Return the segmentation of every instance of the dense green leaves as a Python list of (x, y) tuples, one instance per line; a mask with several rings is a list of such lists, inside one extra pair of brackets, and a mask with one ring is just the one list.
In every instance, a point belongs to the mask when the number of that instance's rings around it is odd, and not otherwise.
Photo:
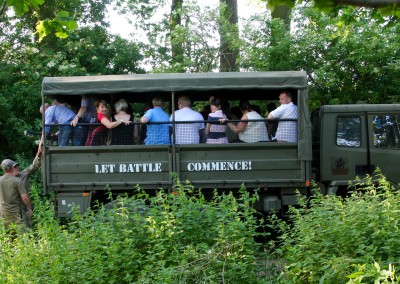
[(398, 275), (390, 264), (399, 262), (400, 254), (398, 248), (400, 244), (399, 234), (400, 222), (398, 215), (400, 211), (400, 194), (383, 176), (379, 175), (377, 180), (371, 177), (355, 182), (351, 196), (346, 199), (336, 196), (323, 196), (319, 193), (308, 202), (303, 198), (301, 209), (291, 208), (290, 225), (278, 221), (277, 227), (281, 230), (279, 249), (275, 252), (287, 264), (281, 279), (281, 283), (325, 283), (346, 283), (349, 278), (356, 283), (364, 278), (363, 283), (387, 283), (392, 282), (373, 282), (379, 280), (394, 279), (393, 275)]
[(55, 218), (50, 200), (35, 197), (35, 219), (36, 225), (33, 231), (20, 236), (12, 243), (0, 224), (0, 275), (2, 283), (148, 283), (265, 283), (265, 279), (256, 274), (259, 267), (255, 261), (258, 254), (258, 245), (253, 238), (259, 234), (255, 231), (258, 226), (251, 206), (255, 200), (242, 188), (241, 198), (235, 199), (232, 194), (220, 195), (215, 194), (208, 202), (199, 190), (195, 190), (188, 184), (178, 184), (175, 194), (159, 193), (152, 198), (140, 193), (132, 198), (118, 198), (111, 206), (98, 208), (97, 213), (92, 211), (83, 216), (78, 214), (68, 221), (67, 226), (61, 226)]
[(77, 22), (70, 17), (69, 18), (69, 13), (65, 11), (60, 11), (53, 20), (48, 20), (40, 21), (36, 26), (37, 33), (39, 36), (38, 38), (39, 42), (43, 40), (43, 38), (53, 33), (59, 38), (67, 38), (70, 32), (78, 28)]
[[(31, 28), (32, 20), (27, 13), (23, 18), (13, 19), (3, 15), (0, 22), (0, 106), (3, 110), (0, 114), (0, 159), (9, 158), (15, 159), (17, 153), (24, 157), (28, 157), (36, 152), (35, 138), (24, 136), (24, 130), (41, 131), (41, 118), (39, 112), (39, 108), (42, 103), (40, 90), (43, 77), (50, 76), (92, 75), (103, 74), (144, 73), (138, 63), (142, 58), (137, 45), (125, 39), (111, 35), (103, 25), (94, 25), (80, 28), (70, 32), (68, 39), (61, 39), (51, 35), (46, 36), (41, 43), (33, 40)], [(97, 4), (93, 1), (85, 1), (89, 11), (84, 11), (83, 1), (68, 2), (55, 1), (56, 10), (69, 8), (72, 15), (80, 15), (82, 22), (89, 20), (93, 23), (102, 23), (105, 11), (99, 8), (104, 7), (105, 3)], [(71, 29), (75, 26), (75, 22), (69, 22), (68, 13), (58, 13), (60, 20)], [(87, 14), (90, 10), (94, 12), (89, 19)], [(59, 32), (64, 32), (62, 27)]]
[(355, 103), (360, 100), (370, 103), (390, 103), (399, 101), (400, 74), (399, 69), (400, 56), (398, 43), (400, 39), (399, 25), (396, 19), (378, 17), (376, 11), (370, 10), (349, 8), (340, 10), (340, 17), (331, 17), (308, 7), (302, 7), (294, 10), (291, 35), (285, 32), (283, 23), (278, 21), (268, 21), (268, 15), (259, 15), (251, 19), (246, 23), (244, 31), (244, 41), (242, 50), (241, 65), (248, 70), (305, 70), (309, 74), (311, 103), (311, 110), (323, 104)]
[(42, 5), (44, 2), (44, 0), (28, 0), (30, 1), (24, 0), (8, 0), (6, 1), (8, 5), (13, 7), (15, 12), (17, 15), (21, 15), (27, 13), (31, 7), (32, 9), (38, 10), (41, 4)]
[(260, 0), (266, 2), (267, 2), (267, 6), (272, 10), (277, 6), (281, 5), (285, 5), (290, 7), (294, 7), (296, 3), (300, 5), (304, 3), (313, 3), (314, 7), (322, 11), (329, 12), (333, 10), (334, 8), (344, 6), (356, 6), (374, 8), (379, 8), (381, 12), (385, 15), (389, 15), (393, 14), (399, 16), (400, 16), (400, 8), (398, 0), (335, 0), (281, 0)]

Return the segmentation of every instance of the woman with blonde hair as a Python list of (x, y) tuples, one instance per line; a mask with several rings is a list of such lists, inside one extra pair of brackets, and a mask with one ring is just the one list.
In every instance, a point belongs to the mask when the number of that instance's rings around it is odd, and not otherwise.
[(125, 99), (119, 99), (114, 105), (115, 115), (111, 117), (111, 122), (119, 121), (128, 122), (128, 124), (121, 124), (116, 127), (112, 129), (111, 136), (112, 134), (111, 141), (111, 145), (132, 145), (138, 143), (139, 135), (139, 125), (135, 123), (137, 122), (134, 116), (128, 114), (128, 104)]

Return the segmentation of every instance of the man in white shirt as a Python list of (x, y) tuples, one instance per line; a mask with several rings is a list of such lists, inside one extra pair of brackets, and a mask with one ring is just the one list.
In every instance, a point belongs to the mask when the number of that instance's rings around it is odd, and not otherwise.
[[(172, 125), (174, 132), (171, 140), (176, 144), (198, 144), (200, 141), (200, 137), (202, 130), (204, 127), (204, 118), (200, 113), (195, 111), (190, 108), (191, 105), (190, 100), (187, 96), (183, 96), (178, 98), (178, 106), (179, 110), (175, 111), (173, 115), (172, 114), (169, 121), (182, 122), (187, 122), (189, 123), (177, 123)], [(195, 121), (191, 123), (190, 121)]]
[[(280, 106), (268, 114), (268, 119), (295, 119), (297, 120), (298, 116), (298, 112), (297, 107), (292, 101), (292, 94), (288, 91), (282, 91), (279, 96)], [(297, 142), (298, 131), (297, 128), (297, 121), (280, 121), (279, 122), (275, 136), (275, 139), (279, 142)]]

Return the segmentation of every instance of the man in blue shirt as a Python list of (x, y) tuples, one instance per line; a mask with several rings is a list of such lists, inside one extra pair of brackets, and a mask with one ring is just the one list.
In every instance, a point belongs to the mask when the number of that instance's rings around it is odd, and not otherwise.
[[(71, 138), (72, 141), (72, 146), (83, 146), (83, 131), (81, 126), (73, 127), (70, 125), (72, 121), (76, 116), (75, 112), (63, 104), (54, 99), (51, 105), (45, 109), (45, 124), (44, 131), (46, 134), (50, 133), (50, 124), (63, 124), (59, 126), (58, 141), (58, 146), (67, 146)], [(41, 113), (43, 110), (41, 107)], [(43, 137), (41, 141), (43, 143)]]
[[(145, 124), (148, 123), (147, 127), (147, 131), (145, 141), (145, 145), (158, 144), (170, 144), (169, 129), (169, 116), (163, 109), (163, 105), (164, 103), (162, 98), (157, 96), (152, 99), (153, 108), (148, 110), (145, 114), (141, 117), (140, 122)], [(164, 123), (158, 123), (160, 122), (166, 122)]]

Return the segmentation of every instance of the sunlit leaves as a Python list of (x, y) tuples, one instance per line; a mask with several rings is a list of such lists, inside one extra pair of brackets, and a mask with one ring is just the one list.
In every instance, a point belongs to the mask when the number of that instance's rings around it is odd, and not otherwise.
[(44, 0), (7, 0), (7, 3), (8, 5), (13, 7), (16, 14), (17, 15), (21, 15), (29, 11), (30, 8), (32, 8), (36, 10), (40, 8), (38, 7), (44, 3)]
[(55, 35), (60, 38), (67, 38), (70, 32), (78, 28), (77, 22), (68, 15), (70, 14), (66, 11), (61, 11), (56, 15), (55, 19), (39, 21), (39, 22), (36, 26), (36, 32), (39, 36), (39, 42), (43, 40), (43, 38), (54, 32)]

